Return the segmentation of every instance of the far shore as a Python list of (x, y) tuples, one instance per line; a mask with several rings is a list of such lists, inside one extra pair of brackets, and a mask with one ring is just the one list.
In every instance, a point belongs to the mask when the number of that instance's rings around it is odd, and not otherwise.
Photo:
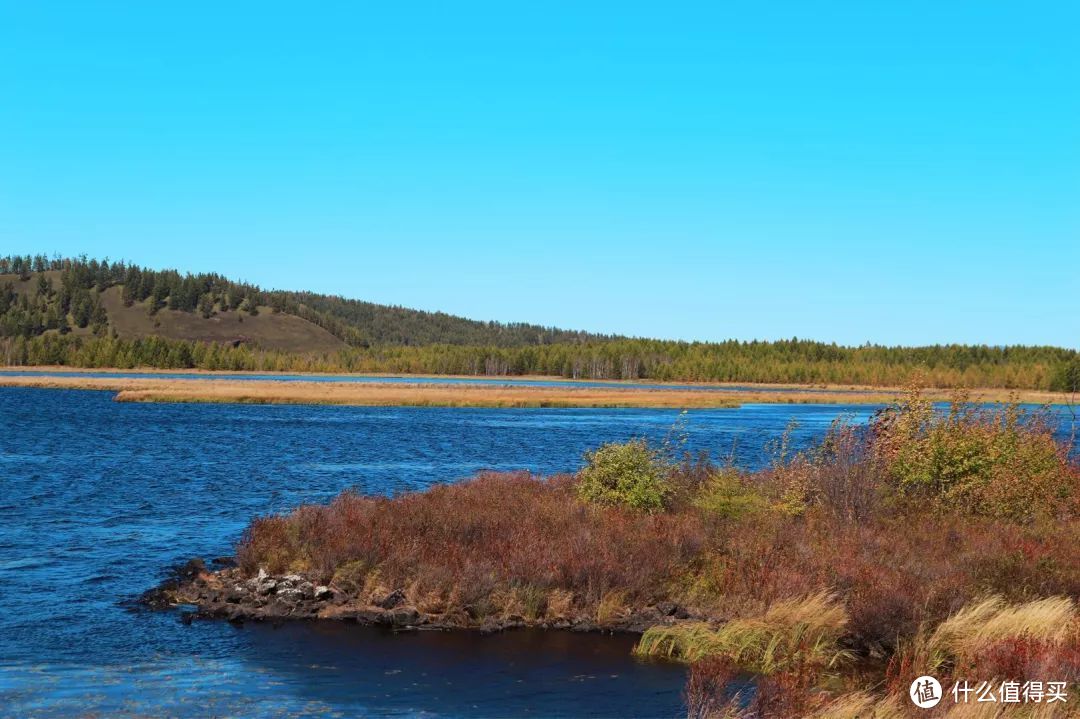
[[(77, 375), (96, 372), (120, 372), (146, 375), (170, 370), (120, 370), (40, 367), (0, 367), (0, 386), (114, 391), (117, 401), (134, 402), (233, 403), (268, 404), (319, 404), (365, 406), (628, 408), (733, 408), (745, 404), (886, 404), (901, 395), (904, 389), (895, 387), (878, 388), (849, 386), (673, 383), (684, 387), (665, 387), (663, 382), (642, 381), (659, 387), (628, 388), (629, 382), (609, 381), (603, 386), (538, 386), (503, 384), (380, 384), (258, 380), (227, 380), (236, 374), (275, 374), (260, 372), (213, 372), (202, 370), (171, 370), (208, 376), (208, 380), (143, 377), (97, 377)], [(986, 388), (969, 390), (971, 401), (998, 402), (1013, 399), (1033, 404), (1064, 403), (1066, 397), (1043, 391)], [(458, 376), (465, 380), (564, 380), (558, 377), (498, 377)], [(932, 400), (947, 401), (955, 390), (930, 388), (923, 393)], [(76, 376), (19, 376), (13, 373), (29, 371), (70, 371)], [(440, 379), (436, 376), (366, 374), (358, 376)], [(745, 389), (718, 392), (708, 387), (737, 386)], [(313, 373), (289, 373), (280, 374), (319, 376)]]
[(291, 370), (209, 370), (197, 368), (161, 368), (147, 367), (125, 368), (92, 368), (61, 365), (30, 365), (24, 366), (0, 365), (0, 376), (4, 372), (39, 372), (144, 374), (149, 375), (166, 373), (217, 376), (247, 376), (252, 375), (330, 377), (361, 377), (430, 380), (443, 379), (489, 381), (553, 381), (588, 384), (598, 383), (614, 386), (630, 386), (642, 384), (666, 386), (725, 387), (749, 387), (757, 389), (794, 389), (880, 391), (888, 390), (900, 392), (903, 388), (879, 387), (870, 385), (813, 383), (806, 384), (746, 382), (713, 382), (693, 380), (661, 380), (646, 378), (631, 380), (597, 379), (534, 374), (514, 375), (490, 375), (438, 374), (396, 372), (322, 372)]

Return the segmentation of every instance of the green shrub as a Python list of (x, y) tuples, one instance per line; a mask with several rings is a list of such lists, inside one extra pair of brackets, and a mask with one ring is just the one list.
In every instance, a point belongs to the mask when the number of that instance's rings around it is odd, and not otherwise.
[(933, 508), (1022, 520), (1068, 514), (1074, 510), (1079, 477), (1056, 440), (1046, 418), (1036, 413), (1027, 413), (1014, 403), (990, 410), (971, 405), (962, 394), (953, 400), (948, 413), (939, 413), (916, 392), (884, 413), (874, 424), (875, 450), (900, 493), (934, 500)]
[(767, 507), (767, 501), (762, 495), (743, 483), (736, 472), (730, 471), (717, 471), (709, 478), (693, 501), (694, 505), (707, 513), (727, 519), (735, 519)]
[(607, 443), (594, 451), (585, 453), (586, 466), (579, 472), (577, 490), (583, 500), (593, 503), (609, 505), (620, 505), (648, 512), (660, 511), (666, 507), (671, 491), (667, 476), (670, 468), (659, 452), (650, 447), (645, 439), (637, 439), (622, 443)]

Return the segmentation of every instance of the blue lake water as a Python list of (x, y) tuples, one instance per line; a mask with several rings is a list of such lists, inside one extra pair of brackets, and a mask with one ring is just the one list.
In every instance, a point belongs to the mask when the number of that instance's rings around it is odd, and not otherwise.
[[(55, 370), (0, 370), (0, 376), (35, 377), (81, 377), (101, 379), (117, 378), (136, 379), (148, 378), (178, 380), (219, 380), (346, 383), (436, 384), (598, 388), (621, 389), (688, 389), (712, 391), (754, 391), (762, 388), (753, 386), (659, 383), (616, 381), (601, 381), (503, 377), (443, 377), (406, 375), (402, 376), (345, 374), (234, 373), (162, 372), (84, 371)], [(835, 389), (814, 388), (770, 387), (769, 391), (786, 392), (835, 392), (864, 393), (869, 390), (839, 388)]]
[[(468, 633), (397, 635), (346, 625), (232, 626), (221, 621), (182, 625), (176, 613), (133, 610), (124, 603), (161, 580), (167, 568), (194, 556), (226, 556), (251, 517), (328, 499), (347, 487), (388, 494), (460, 479), (482, 469), (526, 469), (547, 474), (577, 469), (583, 451), (606, 441), (641, 435), (662, 439), (679, 413), (670, 410), (381, 408), (115, 403), (110, 392), (0, 388), (0, 708), (0, 714), (18, 716), (437, 716), (442, 717), (543, 716), (674, 717), (680, 715), (683, 672), (678, 666), (636, 662), (630, 655), (632, 638), (547, 632), (516, 632), (486, 637)], [(737, 409), (697, 410), (686, 416), (690, 451), (706, 450), (752, 468), (765, 462), (762, 446), (797, 418), (796, 446), (818, 438), (840, 412), (864, 419), (875, 409), (867, 406), (749, 405)]]

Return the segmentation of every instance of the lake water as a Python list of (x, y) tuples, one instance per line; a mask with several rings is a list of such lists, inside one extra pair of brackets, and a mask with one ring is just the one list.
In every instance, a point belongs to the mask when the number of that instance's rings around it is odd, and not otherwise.
[[(662, 438), (679, 414), (669, 410), (381, 408), (115, 403), (110, 392), (0, 388), (0, 708), (0, 714), (25, 717), (80, 716), (543, 716), (674, 717), (680, 715), (683, 671), (675, 665), (636, 662), (630, 655), (632, 638), (547, 632), (516, 632), (486, 637), (468, 633), (395, 635), (348, 625), (232, 626), (224, 622), (181, 623), (177, 613), (132, 609), (125, 603), (162, 579), (167, 568), (194, 556), (226, 556), (251, 517), (328, 499), (347, 487), (388, 494), (460, 479), (482, 469), (526, 469), (545, 474), (575, 470), (585, 449), (638, 435)], [(778, 436), (793, 417), (801, 423), (793, 438), (798, 446), (820, 436), (839, 412), (865, 419), (875, 408), (865, 406), (749, 405), (737, 409), (699, 410), (688, 414), (689, 449), (734, 456), (743, 466), (761, 466), (765, 440)]]

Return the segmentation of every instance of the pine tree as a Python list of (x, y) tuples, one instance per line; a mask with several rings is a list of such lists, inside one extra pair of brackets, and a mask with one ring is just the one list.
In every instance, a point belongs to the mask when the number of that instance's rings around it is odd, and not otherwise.
[(108, 327), (108, 316), (106, 310), (97, 297), (94, 297), (91, 306), (91, 321), (93, 328), (93, 332), (98, 335), (104, 334)]

